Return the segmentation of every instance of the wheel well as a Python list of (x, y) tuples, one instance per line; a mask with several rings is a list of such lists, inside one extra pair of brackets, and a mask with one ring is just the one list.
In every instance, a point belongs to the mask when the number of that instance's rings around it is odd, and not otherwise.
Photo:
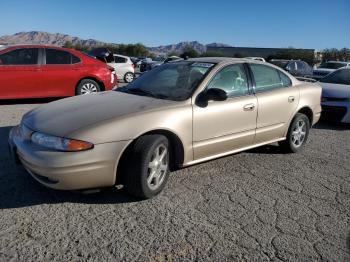
[[(183, 164), (184, 158), (184, 150), (182, 142), (179, 137), (175, 134), (169, 131), (165, 130), (155, 130), (143, 134), (133, 140), (127, 147), (122, 154), (119, 161), (117, 168), (117, 174), (121, 174), (123, 174), (127, 163), (127, 161), (130, 157), (130, 154), (132, 154), (132, 149), (135, 142), (139, 137), (147, 135), (154, 134), (164, 135), (169, 140), (170, 148), (170, 164), (171, 162), (170, 170), (173, 171), (177, 170)], [(123, 182), (122, 181), (122, 177), (119, 175), (117, 175), (116, 182), (117, 183)]]
[(76, 92), (79, 85), (83, 80), (88, 79), (92, 80), (98, 83), (101, 91), (105, 91), (105, 87), (103, 83), (103, 82), (93, 77), (85, 77), (81, 79), (80, 79), (76, 85), (75, 88), (75, 92)]
[(308, 107), (304, 107), (302, 108), (297, 112), (300, 113), (301, 113), (307, 116), (309, 120), (310, 124), (310, 126), (312, 125), (313, 121), (313, 114), (312, 110)]

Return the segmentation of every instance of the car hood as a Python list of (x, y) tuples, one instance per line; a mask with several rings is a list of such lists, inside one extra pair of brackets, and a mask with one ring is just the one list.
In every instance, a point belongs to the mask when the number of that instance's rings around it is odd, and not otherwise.
[(322, 87), (322, 97), (345, 98), (350, 98), (350, 85), (346, 85), (327, 83), (319, 82), (319, 83)]
[(164, 100), (143, 96), (133, 95), (115, 91), (110, 91), (95, 94), (78, 96), (64, 99), (43, 105), (29, 112), (23, 116), (22, 122), (28, 127), (33, 130), (56, 136), (65, 137), (75, 131), (106, 120), (111, 119), (121, 118), (129, 115), (152, 110), (156, 110), (177, 103), (176, 101)]

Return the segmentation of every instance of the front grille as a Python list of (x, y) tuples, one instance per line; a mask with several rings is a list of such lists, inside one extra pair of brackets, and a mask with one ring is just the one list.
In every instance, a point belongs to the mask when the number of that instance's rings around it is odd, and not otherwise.
[(324, 119), (337, 122), (340, 122), (343, 118), (347, 112), (347, 108), (346, 107), (330, 106), (322, 106), (322, 110), (321, 117)]

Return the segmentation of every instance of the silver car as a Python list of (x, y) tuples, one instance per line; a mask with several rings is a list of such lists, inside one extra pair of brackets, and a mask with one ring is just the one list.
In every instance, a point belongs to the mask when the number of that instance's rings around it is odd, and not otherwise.
[(350, 123), (350, 68), (343, 68), (339, 69), (320, 80), (319, 83), (322, 87), (322, 115), (325, 119), (339, 122)]

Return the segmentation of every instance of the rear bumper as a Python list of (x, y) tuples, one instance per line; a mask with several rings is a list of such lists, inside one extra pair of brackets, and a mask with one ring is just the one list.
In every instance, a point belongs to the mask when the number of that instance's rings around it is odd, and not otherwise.
[(117, 163), (128, 141), (108, 143), (95, 145), (94, 149), (78, 152), (62, 152), (46, 149), (38, 146), (28, 141), (15, 136), (11, 129), (9, 140), (9, 146), (11, 154), (17, 163), (21, 163), (31, 176), (40, 183), (51, 188), (63, 190), (73, 190), (95, 188), (114, 186), (116, 179)]
[(322, 105), (322, 119), (324, 119), (337, 122), (350, 123), (350, 102), (323, 102)]

